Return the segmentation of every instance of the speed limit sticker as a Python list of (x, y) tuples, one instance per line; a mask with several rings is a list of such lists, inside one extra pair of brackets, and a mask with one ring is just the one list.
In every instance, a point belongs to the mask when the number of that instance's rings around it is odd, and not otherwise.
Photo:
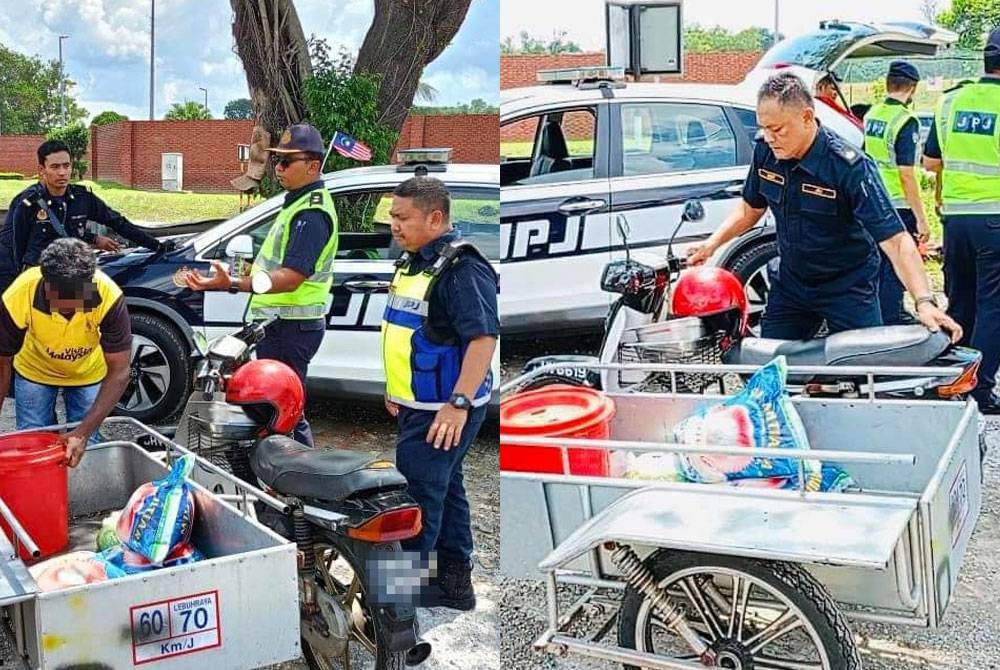
[(137, 665), (218, 647), (222, 642), (218, 592), (212, 591), (130, 607), (133, 661)]

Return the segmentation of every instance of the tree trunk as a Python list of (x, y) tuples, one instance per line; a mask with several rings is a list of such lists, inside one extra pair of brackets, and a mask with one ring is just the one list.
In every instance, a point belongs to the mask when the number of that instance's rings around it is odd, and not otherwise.
[(439, 56), (452, 40), (465, 19), (471, 0), (374, 0), (375, 16), (359, 52), (354, 71), (373, 73), (381, 76), (379, 95), (380, 123), (399, 131), (402, 127), (413, 101), (424, 68)]
[(287, 126), (301, 121), (305, 115), (305, 106), (302, 93), (302, 84), (312, 71), (307, 41), (292, 0), (229, 0), (234, 13), (233, 30), (237, 53), (243, 64), (250, 93), (254, 116), (258, 124), (270, 133), (271, 141), (276, 143)]

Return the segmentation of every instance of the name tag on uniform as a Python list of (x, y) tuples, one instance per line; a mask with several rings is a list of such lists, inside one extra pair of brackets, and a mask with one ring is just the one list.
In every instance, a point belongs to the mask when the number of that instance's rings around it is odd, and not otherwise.
[(758, 175), (763, 179), (783, 186), (785, 183), (785, 178), (780, 174), (759, 167), (758, 171)]
[(836, 199), (837, 193), (835, 190), (822, 186), (804, 183), (802, 185), (802, 192), (807, 194), (830, 199)]

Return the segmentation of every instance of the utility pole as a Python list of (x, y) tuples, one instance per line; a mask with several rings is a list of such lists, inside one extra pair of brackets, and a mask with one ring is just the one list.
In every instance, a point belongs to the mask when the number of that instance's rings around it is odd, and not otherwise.
[(779, 4), (780, 0), (774, 0), (774, 20), (773, 37), (773, 41), (775, 44), (780, 40), (779, 33)]
[(151, 0), (150, 31), (150, 63), (149, 86), (149, 121), (154, 120), (154, 95), (155, 73), (155, 0)]
[(60, 102), (60, 125), (66, 126), (65, 105), (65, 89), (64, 82), (65, 80), (63, 62), (63, 48), (62, 44), (64, 39), (68, 39), (69, 35), (58, 35), (59, 66), (59, 80)]
[(204, 106), (206, 111), (208, 111), (208, 92), (207, 88), (199, 87), (199, 91), (200, 90), (204, 92)]

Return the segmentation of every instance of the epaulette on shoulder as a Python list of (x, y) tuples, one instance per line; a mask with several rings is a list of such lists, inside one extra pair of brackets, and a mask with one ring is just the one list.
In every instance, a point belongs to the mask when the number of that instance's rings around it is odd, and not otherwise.
[(830, 148), (832, 152), (846, 163), (852, 166), (858, 163), (863, 158), (863, 153), (858, 149), (845, 141), (839, 139), (830, 142)]
[(321, 205), (323, 202), (323, 196), (321, 192), (317, 190), (312, 192), (310, 196), (309, 205)]

